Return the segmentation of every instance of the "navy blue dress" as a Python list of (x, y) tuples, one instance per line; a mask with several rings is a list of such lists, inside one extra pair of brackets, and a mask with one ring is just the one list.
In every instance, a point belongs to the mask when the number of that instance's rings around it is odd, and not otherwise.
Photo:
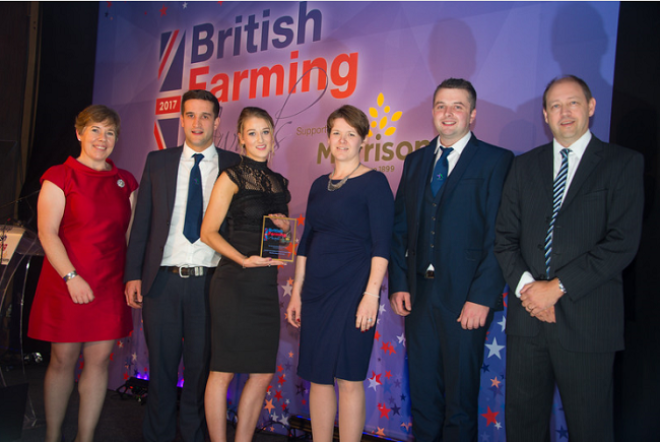
[(298, 255), (307, 257), (305, 278), (302, 293), (300, 355), (297, 375), (308, 381), (320, 384), (333, 384), (335, 378), (352, 381), (363, 381), (366, 377), (374, 339), (375, 327), (364, 333), (355, 327), (356, 312), (366, 287), (370, 273), (372, 257), (389, 258), (393, 224), (394, 208), (393, 195), (387, 180), (381, 172), (370, 171), (362, 175), (350, 179), (340, 188), (332, 192), (327, 190), (328, 175), (321, 176), (313, 183), (308, 200), (304, 233), (298, 249)]

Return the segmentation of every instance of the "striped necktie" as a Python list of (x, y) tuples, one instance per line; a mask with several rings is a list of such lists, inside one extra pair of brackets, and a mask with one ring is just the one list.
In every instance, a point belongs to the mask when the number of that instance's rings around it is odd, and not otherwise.
[(568, 156), (571, 151), (568, 149), (562, 149), (561, 152), (562, 160), (560, 168), (553, 185), (553, 212), (545, 240), (544, 251), (545, 249), (545, 257), (546, 275), (549, 279), (550, 271), (550, 266), (552, 247), (553, 233), (557, 215), (561, 206), (566, 187), (567, 176), (568, 172)]

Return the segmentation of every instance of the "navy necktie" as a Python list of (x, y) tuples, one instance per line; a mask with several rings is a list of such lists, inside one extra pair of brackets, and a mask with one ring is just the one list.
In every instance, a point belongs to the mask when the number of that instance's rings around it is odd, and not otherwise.
[(552, 248), (553, 234), (555, 224), (558, 212), (559, 212), (565, 191), (568, 171), (568, 156), (571, 151), (568, 149), (562, 149), (561, 152), (562, 160), (560, 168), (553, 185), (553, 212), (546, 237), (544, 246), (545, 254), (546, 276), (550, 276), (550, 265)]
[(196, 242), (199, 238), (203, 214), (203, 201), (201, 173), (199, 165), (204, 157), (202, 154), (194, 154), (193, 157), (195, 163), (191, 170), (189, 184), (187, 203), (183, 233), (186, 238), (192, 243)]
[(442, 186), (447, 177), (448, 173), (448, 157), (450, 153), (454, 149), (451, 147), (447, 147), (445, 148), (441, 147), (442, 151), (442, 154), (439, 160), (437, 161), (433, 171), (433, 174), (431, 184), (431, 189), (434, 197), (436, 196), (439, 190)]

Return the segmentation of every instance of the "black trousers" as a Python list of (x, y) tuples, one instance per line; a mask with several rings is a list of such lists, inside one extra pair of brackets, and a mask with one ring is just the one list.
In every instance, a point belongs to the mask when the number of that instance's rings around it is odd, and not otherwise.
[(485, 338), (494, 314), (491, 309), (486, 322), (486, 326), (475, 330), (464, 330), (457, 321), (458, 315), (446, 309), (436, 300), (442, 296), (442, 290), (436, 280), (430, 280), (419, 277), (417, 281), (418, 290), (411, 313), (405, 320), (406, 339), (408, 355), (411, 409), (413, 420), (413, 433), (417, 442), (443, 441), (452, 442), (456, 441), (467, 442), (477, 441), (478, 427), (478, 399), (480, 384), (480, 370), (483, 361)]
[(550, 441), (549, 422), (552, 408), (555, 382), (558, 386), (567, 423), (570, 442), (613, 442), (613, 372), (614, 352), (596, 353), (571, 352), (564, 349), (554, 335), (554, 324), (544, 324), (540, 333), (534, 337), (507, 336), (505, 421), (507, 442)]
[(167, 272), (161, 269), (158, 273), (150, 291), (143, 299), (143, 322), (146, 341), (149, 353), (149, 385), (146, 415), (143, 424), (143, 434), (146, 442), (162, 442), (175, 440), (176, 431), (177, 386), (180, 362), (183, 355), (183, 375), (184, 381), (180, 402), (180, 428), (181, 434), (186, 442), (204, 442), (205, 424), (204, 395), (208, 374), (210, 347), (210, 338), (208, 304), (208, 291), (211, 275), (183, 278), (176, 274)]

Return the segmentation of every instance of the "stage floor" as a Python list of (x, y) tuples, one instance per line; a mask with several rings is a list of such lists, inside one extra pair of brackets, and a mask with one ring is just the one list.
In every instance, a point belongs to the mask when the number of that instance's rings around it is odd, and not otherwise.
[[(139, 403), (135, 398), (128, 396), (122, 399), (121, 395), (113, 390), (109, 390), (106, 395), (104, 406), (95, 434), (95, 442), (142, 442), (142, 422), (145, 411), (145, 406)], [(41, 364), (32, 363), (25, 366), (25, 374), (20, 366), (3, 363), (1, 367), (4, 380), (8, 386), (27, 382), (29, 385), (25, 419), (20, 442), (40, 442), (44, 440), (45, 434), (45, 422), (43, 396), (43, 383), (47, 364), (44, 360)], [(64, 428), (65, 441), (70, 442), (75, 438), (77, 426), (77, 415), (79, 407), (79, 396), (75, 388), (65, 417)], [(288, 440), (287, 436), (265, 432), (258, 432), (252, 440), (256, 442), (284, 442)], [(234, 437), (234, 428), (229, 424), (228, 440), (232, 441)], [(175, 442), (184, 441), (178, 433)], [(6, 385), (0, 379), (0, 387)], [(4, 432), (0, 429), (0, 434)]]

